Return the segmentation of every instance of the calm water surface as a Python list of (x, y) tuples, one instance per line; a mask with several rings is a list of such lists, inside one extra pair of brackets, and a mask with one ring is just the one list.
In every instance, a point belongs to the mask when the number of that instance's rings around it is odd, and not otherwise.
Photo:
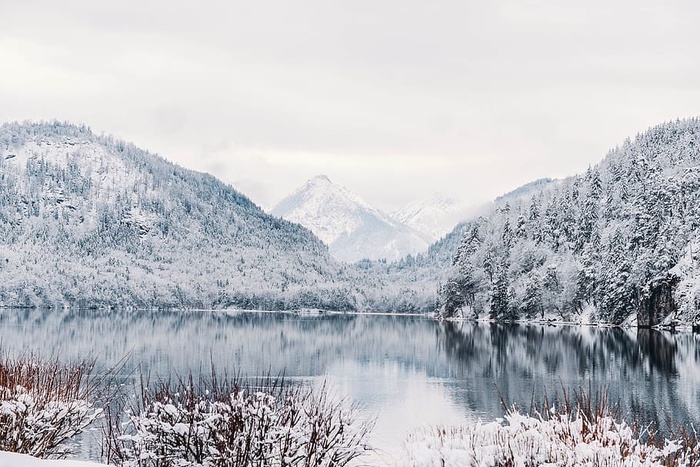
[[(608, 386), (611, 400), (619, 399), (624, 413), (633, 413), (648, 421), (664, 422), (666, 415), (681, 423), (700, 424), (700, 337), (689, 333), (671, 334), (647, 330), (633, 331), (606, 328), (552, 327), (482, 323), (442, 323), (425, 317), (334, 315), (305, 316), (271, 313), (181, 312), (175, 313), (17, 310), (0, 310), (0, 339), (3, 350), (15, 352), (31, 350), (68, 360), (94, 356), (102, 368), (109, 368), (130, 355), (122, 371), (124, 379), (136, 379), (139, 372), (164, 378), (209, 369), (211, 360), (217, 367), (249, 377), (284, 373), (288, 378), (308, 384), (329, 383), (335, 390), (361, 404), (366, 415), (378, 417), (371, 443), (391, 458), (398, 450), (407, 433), (425, 424), (455, 424), (502, 416), (501, 398), (528, 408), (533, 395), (567, 388)], [(95, 443), (85, 442), (80, 457), (97, 457)]]

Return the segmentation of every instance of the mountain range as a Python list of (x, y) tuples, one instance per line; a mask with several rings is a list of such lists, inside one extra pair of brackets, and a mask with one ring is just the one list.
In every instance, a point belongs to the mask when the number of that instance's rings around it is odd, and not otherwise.
[(426, 252), (429, 246), (451, 231), (459, 223), (477, 212), (477, 208), (437, 195), (428, 199), (416, 201), (392, 213), (386, 213), (372, 206), (358, 195), (345, 187), (334, 184), (326, 175), (319, 175), (309, 180), (302, 186), (278, 203), (269, 213), (303, 225), (309, 229), (328, 245), (330, 254), (338, 260), (350, 263), (365, 259), (395, 261), (407, 256)]
[[(500, 197), (422, 251), (394, 261), (364, 259), (348, 264), (337, 260), (319, 237), (301, 225), (264, 212), (245, 196), (213, 176), (188, 170), (111, 136), (96, 135), (88, 127), (62, 123), (13, 123), (0, 126), (0, 307), (10, 307), (235, 308), (277, 310), (307, 308), (358, 311), (438, 311), (442, 317), (469, 316), (498, 320), (549, 319), (583, 322), (654, 324), (697, 323), (700, 311), (700, 117), (665, 123), (624, 142), (583, 174), (560, 180), (540, 179)], [(368, 236), (385, 225), (417, 231), (376, 210), (323, 176), (314, 178), (279, 206), (279, 213), (315, 214), (341, 212), (343, 221), (323, 228), (318, 234), (331, 244), (351, 236), (351, 232), (369, 218)], [(421, 217), (421, 209), (406, 210), (403, 221)]]
[(264, 212), (244, 195), (210, 175), (188, 170), (112, 136), (96, 135), (87, 126), (56, 122), (10, 123), (0, 126), (0, 307), (108, 307), (149, 309), (176, 308), (228, 308), (282, 310), (306, 308), (346, 311), (433, 311), (439, 278), (450, 260), (445, 248), (438, 249), (440, 254), (419, 255), (430, 268), (417, 268), (416, 258), (408, 262), (365, 261), (352, 265), (340, 262), (331, 256), (327, 245), (305, 227)]

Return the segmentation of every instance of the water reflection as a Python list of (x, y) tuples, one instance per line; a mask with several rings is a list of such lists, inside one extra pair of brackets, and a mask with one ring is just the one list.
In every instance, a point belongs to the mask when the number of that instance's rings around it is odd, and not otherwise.
[(0, 310), (0, 336), (2, 348), (12, 351), (34, 350), (72, 360), (92, 355), (107, 369), (130, 355), (122, 377), (135, 379), (137, 370), (161, 377), (206, 369), (212, 361), (217, 367), (252, 377), (265, 373), (283, 373), (292, 379), (313, 383), (326, 379), (339, 391), (364, 404), (367, 413), (378, 414), (376, 441), (384, 445), (398, 445), (408, 431), (424, 423), (459, 423), (470, 419), (499, 417), (503, 413), (499, 393), (507, 400), (528, 408), (532, 397), (544, 391), (551, 393), (560, 389), (607, 385), (613, 400), (619, 399), (624, 412), (632, 412), (650, 421), (662, 421), (666, 414), (681, 423), (700, 422), (700, 345), (696, 334), (665, 334), (652, 330), (635, 331), (589, 327), (551, 327), (486, 323), (452, 323), (417, 317), (334, 315), (304, 316), (274, 313), (250, 313), (194, 312), (180, 313), (8, 310)]
[[(440, 345), (449, 359), (451, 377), (468, 385), (486, 386), (486, 381), (492, 381), (507, 401), (517, 402), (527, 407), (534, 393), (536, 399), (544, 390), (551, 394), (562, 389), (608, 387), (611, 401), (619, 401), (623, 412), (641, 417), (643, 421), (660, 423), (669, 417), (679, 423), (698, 422), (700, 390), (697, 383), (700, 376), (697, 354), (698, 345), (696, 336), (691, 334), (669, 334), (647, 329), (632, 331), (617, 328), (561, 327), (468, 323), (443, 323), (444, 331)], [(489, 413), (494, 409), (494, 403), (490, 394), (484, 393), (484, 399), (470, 404)]]
[(675, 342), (669, 339), (659, 331), (647, 329), (640, 329), (637, 333), (637, 339), (640, 352), (647, 360), (650, 371), (656, 371), (665, 374), (672, 375), (677, 375), (676, 362), (676, 357), (677, 347)]

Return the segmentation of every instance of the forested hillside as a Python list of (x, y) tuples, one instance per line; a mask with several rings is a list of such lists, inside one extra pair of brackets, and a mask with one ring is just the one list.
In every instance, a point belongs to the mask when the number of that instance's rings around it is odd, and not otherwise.
[(512, 200), (469, 224), (454, 257), (448, 280), (442, 285), (438, 307), (441, 316), (486, 316), (496, 319), (510, 319), (551, 317), (568, 320), (619, 323), (636, 319), (641, 326), (675, 321), (690, 323), (697, 321), (700, 304), (700, 265), (697, 260), (700, 242), (700, 117), (659, 125), (613, 149), (602, 162), (581, 175), (549, 184), (533, 194)]
[[(397, 311), (411, 311), (434, 310), (439, 284), (446, 282), (453, 272), (450, 268), (454, 255), (466, 231), (473, 224), (470, 222), (460, 222), (452, 230), (430, 246), (426, 252), (407, 256), (397, 261), (363, 261), (352, 265), (364, 275), (375, 279), (376, 283), (382, 285), (382, 290), (391, 290), (391, 285), (399, 290), (391, 294), (374, 294), (374, 302), (382, 309), (392, 308)], [(526, 198), (536, 191), (552, 183), (552, 179), (540, 179), (522, 186), (497, 198), (492, 202), (474, 209), (474, 212), (487, 212)]]
[(585, 174), (560, 181), (541, 180), (496, 200), (489, 214), (460, 225), (427, 252), (395, 262), (377, 261), (348, 266), (332, 260), (325, 245), (304, 227), (267, 215), (239, 192), (211, 176), (186, 170), (125, 142), (92, 133), (87, 127), (59, 123), (7, 124), (0, 127), (0, 306), (110, 306), (140, 308), (227, 307), (277, 309), (313, 308), (364, 311), (425, 311), (435, 307), (436, 280), (442, 283), (437, 306), (442, 316), (487, 316), (497, 319), (556, 317), (569, 320), (620, 323), (636, 317), (641, 325), (673, 320), (695, 323), (700, 305), (700, 278), (698, 263), (700, 216), (700, 118), (663, 124), (623, 144)]
[(366, 297), (359, 293), (357, 274), (329, 257), (327, 247), (302, 226), (268, 216), (246, 197), (209, 175), (186, 170), (125, 142), (93, 134), (87, 127), (56, 123), (7, 124), (0, 127), (0, 306), (39, 306), (68, 305), (141, 307), (232, 307), (277, 309), (306, 307), (354, 309), (363, 307)]

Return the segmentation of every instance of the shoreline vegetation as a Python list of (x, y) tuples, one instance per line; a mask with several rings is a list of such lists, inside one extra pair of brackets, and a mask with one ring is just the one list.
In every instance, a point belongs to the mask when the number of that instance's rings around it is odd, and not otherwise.
[(151, 309), (106, 307), (49, 307), (45, 308), (32, 306), (22, 307), (0, 305), (0, 310), (5, 309), (30, 310), (38, 309), (72, 311), (113, 312), (138, 312), (171, 313), (177, 312), (188, 313), (208, 312), (232, 315), (249, 313), (254, 314), (277, 314), (314, 317), (319, 316), (345, 315), (356, 316), (404, 316), (430, 318), (440, 321), (511, 324), (530, 326), (561, 326), (632, 329), (651, 329), (673, 333), (684, 332), (700, 334), (700, 323), (683, 323), (674, 321), (652, 325), (640, 325), (634, 320), (629, 320), (619, 324), (602, 322), (594, 322), (582, 320), (572, 321), (546, 316), (542, 318), (498, 319), (485, 316), (481, 317), (455, 316), (446, 317), (434, 312), (374, 312), (340, 311), (306, 308), (294, 310), (276, 310), (225, 308), (216, 309), (202, 308), (181, 308), (165, 309), (155, 308)]
[[(192, 374), (182, 379), (150, 382), (142, 377), (138, 386), (118, 384), (112, 374), (95, 377), (95, 361), (61, 363), (58, 358), (46, 359), (31, 353), (13, 357), (0, 350), (0, 453), (14, 453), (40, 459), (65, 459), (75, 448), (77, 437), (91, 428), (97, 428), (101, 434), (101, 461), (116, 467), (218, 467), (251, 466), (319, 467), (344, 466), (367, 451), (366, 440), (373, 427), (373, 421), (360, 419), (358, 407), (325, 386), (314, 388), (294, 384), (281, 377), (268, 376), (254, 381), (246, 381), (238, 375), (219, 377), (214, 367), (209, 376), (196, 379)], [(30, 462), (22, 457), (12, 457), (10, 462)]]
[[(361, 461), (363, 455), (372, 453), (367, 443), (374, 421), (361, 419), (357, 406), (333, 393), (326, 385), (310, 388), (270, 376), (246, 382), (238, 376), (219, 375), (213, 366), (208, 376), (196, 378), (191, 374), (176, 380), (150, 382), (142, 377), (138, 384), (115, 389), (115, 378), (94, 376), (95, 361), (65, 363), (31, 354), (13, 357), (0, 350), (0, 452), (0, 458), (35, 466), (23, 457), (4, 457), (14, 453), (47, 459), (61, 459), (70, 454), (78, 435), (94, 426), (102, 434), (102, 461), (116, 467), (283, 466), (342, 466)], [(607, 391), (589, 388), (565, 389), (551, 397), (544, 393), (538, 401), (534, 394), (529, 412), (510, 404), (501, 397), (505, 416), (497, 420), (450, 427), (426, 427), (408, 435), (395, 465), (408, 467), (481, 465), (500, 466), (568, 465), (700, 466), (700, 441), (694, 427), (676, 425), (668, 414), (665, 428), (647, 425), (621, 413), (619, 405), (610, 403)]]
[(502, 398), (505, 414), (502, 419), (462, 426), (425, 428), (410, 435), (404, 444), (405, 457), (398, 463), (402, 466), (443, 467), (474, 466), (687, 466), (700, 466), (700, 443), (694, 427), (679, 426), (667, 418), (668, 434), (664, 435), (655, 427), (642, 425), (639, 421), (623, 417), (617, 405), (610, 405), (606, 389), (595, 391), (590, 388), (570, 391), (564, 388), (550, 400), (545, 392), (541, 402), (533, 401), (530, 411), (526, 412), (515, 406), (508, 406)]
[(173, 381), (141, 382), (140, 393), (128, 404), (125, 398), (106, 410), (106, 422), (103, 426), (103, 457), (107, 464), (126, 467), (158, 467), (162, 466), (193, 467), (276, 466), (303, 467), (344, 466), (367, 451), (365, 444), (374, 422), (359, 419), (358, 407), (335, 395), (324, 385), (317, 389), (290, 384), (282, 377), (267, 376), (254, 382), (244, 382), (237, 376), (219, 378), (213, 367), (209, 377), (196, 379), (192, 375)]
[(92, 425), (102, 414), (102, 409), (96, 406), (96, 402), (103, 396), (100, 378), (93, 376), (94, 361), (86, 360), (65, 364), (56, 358), (48, 360), (31, 353), (15, 357), (9, 356), (0, 349), (0, 451), (10, 451), (40, 457), (62, 458), (69, 453), (71, 440)]

